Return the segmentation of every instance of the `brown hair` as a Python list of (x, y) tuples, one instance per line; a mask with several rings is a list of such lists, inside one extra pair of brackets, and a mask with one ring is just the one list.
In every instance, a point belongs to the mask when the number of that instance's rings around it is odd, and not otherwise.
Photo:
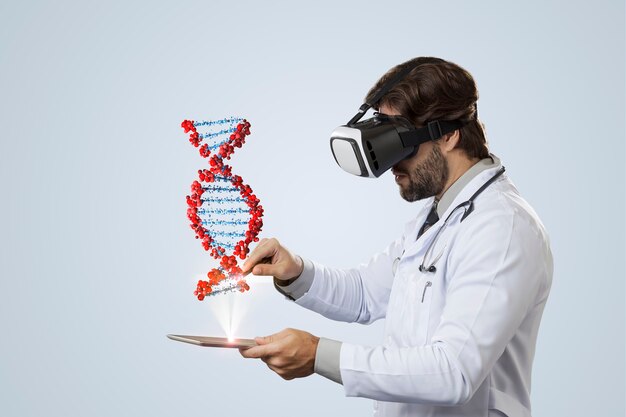
[(476, 104), (478, 97), (478, 92), (473, 78), (469, 72), (457, 65), (439, 58), (429, 57), (418, 57), (394, 67), (381, 77), (368, 93), (365, 100), (369, 103), (376, 93), (389, 79), (408, 66), (414, 67), (404, 79), (398, 83), (376, 103), (372, 103), (377, 110), (382, 104), (394, 108), (417, 127), (425, 126), (427, 122), (435, 120), (457, 120), (467, 123), (459, 129), (460, 139), (457, 148), (463, 149), (470, 158), (486, 159), (489, 155), (483, 124), (478, 120)]

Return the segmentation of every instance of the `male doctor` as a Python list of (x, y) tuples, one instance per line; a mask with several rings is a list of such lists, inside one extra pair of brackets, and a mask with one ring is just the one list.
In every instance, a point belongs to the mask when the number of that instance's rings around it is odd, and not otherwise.
[[(273, 276), (276, 288), (296, 303), (332, 319), (367, 324), (385, 317), (385, 338), (380, 346), (369, 347), (318, 337), (303, 331), (288, 328), (272, 336), (256, 338), (257, 346), (240, 352), (246, 358), (261, 358), (271, 370), (288, 380), (316, 373), (343, 385), (346, 395), (373, 398), (375, 416), (420, 416), (529, 417), (532, 364), (539, 325), (551, 284), (553, 267), (548, 238), (541, 221), (507, 176), (500, 160), (488, 151), (483, 126), (477, 115), (477, 90), (472, 76), (458, 65), (438, 58), (419, 57), (390, 69), (369, 92), (364, 105), (350, 122), (333, 132), (331, 147), (338, 165), (352, 174), (376, 178), (390, 167), (402, 197), (409, 202), (424, 200), (424, 208), (406, 225), (403, 235), (361, 267), (346, 270), (327, 267), (293, 254), (275, 239), (262, 239), (242, 268), (256, 275)], [(371, 119), (359, 121), (370, 107), (378, 110)]]

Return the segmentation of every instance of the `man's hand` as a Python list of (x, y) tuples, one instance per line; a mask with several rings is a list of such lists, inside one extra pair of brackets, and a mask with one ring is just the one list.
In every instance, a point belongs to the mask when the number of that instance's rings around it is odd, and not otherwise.
[(271, 336), (254, 338), (258, 346), (247, 348), (240, 348), (239, 350), (242, 356), (246, 358), (259, 358), (265, 362), (269, 368), (275, 372), (285, 380), (290, 380), (296, 378), (310, 376), (314, 371), (314, 366), (317, 347), (320, 338), (308, 333), (300, 330), (292, 329), (286, 329)]
[(244, 263), (241, 271), (246, 275), (251, 271), (253, 275), (272, 276), (281, 281), (287, 281), (298, 276), (302, 273), (304, 266), (302, 259), (293, 254), (279, 243), (277, 239), (273, 238), (269, 239), (262, 239)]

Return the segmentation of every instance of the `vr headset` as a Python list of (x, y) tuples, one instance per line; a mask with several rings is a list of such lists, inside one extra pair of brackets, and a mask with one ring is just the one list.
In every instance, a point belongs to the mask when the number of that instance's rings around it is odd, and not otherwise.
[(376, 107), (381, 98), (406, 76), (417, 65), (409, 65), (385, 83), (370, 101), (363, 104), (356, 115), (345, 125), (340, 126), (332, 132), (330, 141), (331, 149), (336, 162), (346, 172), (363, 177), (377, 178), (403, 159), (411, 157), (416, 154), (421, 143), (438, 139), (444, 135), (462, 127), (465, 123), (458, 121), (445, 121), (441, 120), (429, 121), (423, 128), (417, 128), (406, 118), (399, 116), (389, 116), (377, 113), (371, 118), (359, 121), (371, 107)]

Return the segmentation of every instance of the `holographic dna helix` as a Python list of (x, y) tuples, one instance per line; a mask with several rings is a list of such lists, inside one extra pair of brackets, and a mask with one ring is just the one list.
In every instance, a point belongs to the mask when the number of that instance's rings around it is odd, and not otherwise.
[(208, 272), (208, 280), (199, 280), (194, 294), (200, 301), (209, 296), (234, 291), (246, 292), (250, 288), (245, 280), (237, 263), (237, 257), (244, 260), (249, 251), (249, 243), (258, 241), (258, 235), (262, 227), (263, 208), (250, 186), (244, 183), (241, 177), (232, 173), (232, 168), (223, 161), (229, 160), (236, 148), (241, 148), (250, 132), (250, 123), (243, 118), (231, 117), (213, 121), (199, 121), (184, 120), (181, 125), (185, 133), (189, 133), (189, 141), (198, 149), (201, 156), (208, 159), (209, 167), (198, 171), (198, 179), (193, 181), (191, 188), (191, 195), (186, 195), (187, 207), (187, 216), (196, 235), (196, 239), (200, 239), (203, 247), (214, 258), (220, 261), (220, 266)]

